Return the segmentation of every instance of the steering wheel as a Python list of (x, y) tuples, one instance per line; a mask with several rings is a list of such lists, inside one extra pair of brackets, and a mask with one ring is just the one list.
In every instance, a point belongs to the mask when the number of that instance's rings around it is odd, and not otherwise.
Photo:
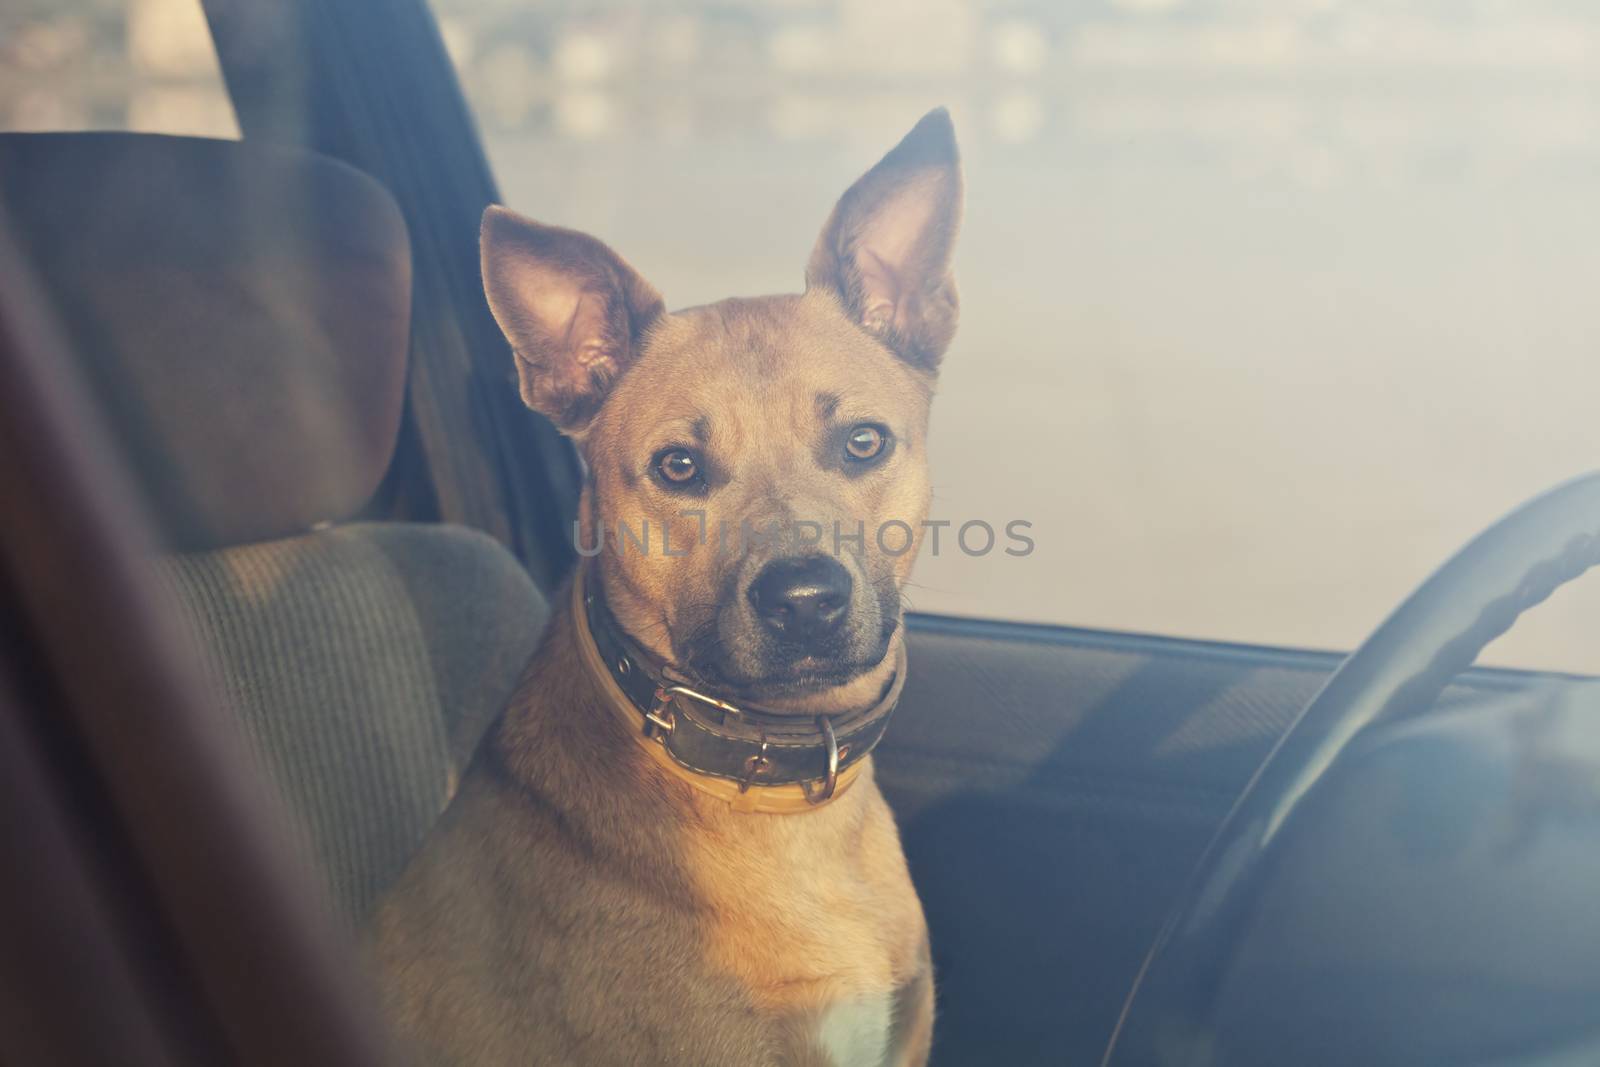
[(1512, 627), (1520, 615), (1600, 561), (1600, 471), (1563, 484), (1510, 513), (1463, 548), (1404, 601), (1327, 681), (1259, 768), (1204, 853), (1188, 887), (1145, 960), (1101, 1062), (1103, 1067), (1210, 1063), (1218, 993), (1250, 918), (1258, 909), (1269, 872), (1307, 806), (1360, 731), (1428, 711), (1451, 680), (1471, 665), (1489, 642)]

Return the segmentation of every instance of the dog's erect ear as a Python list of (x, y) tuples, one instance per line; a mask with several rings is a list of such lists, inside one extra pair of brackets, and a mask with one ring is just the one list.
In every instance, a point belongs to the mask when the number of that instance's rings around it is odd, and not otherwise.
[(834, 289), (858, 323), (911, 364), (933, 371), (954, 335), (958, 313), (957, 291), (949, 269), (962, 209), (962, 181), (958, 151), (949, 114), (942, 107), (925, 115), (904, 139), (843, 195), (825, 226), (807, 268), (807, 286)]
[(481, 230), (481, 267), (487, 300), (495, 318), (514, 349), (522, 398), (529, 407), (547, 416), (566, 433), (577, 433), (585, 429), (613, 384), (635, 360), (642, 333), (663, 310), (662, 298), (625, 261), (599, 240), (582, 233), (536, 223), (502, 207), (490, 206), (483, 215)]

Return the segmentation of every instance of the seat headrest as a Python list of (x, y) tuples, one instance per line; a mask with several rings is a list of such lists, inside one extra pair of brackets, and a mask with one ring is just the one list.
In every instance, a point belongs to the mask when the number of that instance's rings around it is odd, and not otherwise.
[(172, 548), (208, 548), (280, 537), (356, 515), (376, 491), (394, 447), (402, 405), (409, 331), (411, 268), (407, 233), (399, 209), (379, 183), (329, 158), (236, 142), (131, 134), (0, 135), (0, 205), (85, 367), (87, 376)]

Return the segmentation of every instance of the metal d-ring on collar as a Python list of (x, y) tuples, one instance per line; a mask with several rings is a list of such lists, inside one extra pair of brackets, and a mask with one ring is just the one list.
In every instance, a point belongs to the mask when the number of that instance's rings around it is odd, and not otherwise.
[(667, 664), (659, 663), (623, 632), (596, 589), (589, 588), (582, 599), (591, 637), (617, 686), (641, 714), (643, 734), (661, 744), (676, 763), (695, 773), (733, 781), (743, 794), (753, 786), (799, 785), (810, 804), (823, 804), (835, 795), (842, 771), (865, 758), (881, 739), (903, 683), (903, 660), (877, 703), (866, 709), (810, 718), (733, 704), (691, 687)]
[(827, 773), (822, 786), (814, 793), (809, 782), (802, 781), (801, 785), (808, 801), (814, 804), (821, 803), (831, 799), (837, 786), (840, 757), (836, 736), (830, 719), (826, 716), (818, 716), (817, 721), (825, 737), (827, 762)]

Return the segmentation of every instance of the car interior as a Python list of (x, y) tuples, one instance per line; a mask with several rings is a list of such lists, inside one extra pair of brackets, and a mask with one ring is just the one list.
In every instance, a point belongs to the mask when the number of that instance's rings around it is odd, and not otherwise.
[[(444, 808), (481, 735), (510, 698), (574, 558), (567, 535), (582, 473), (569, 445), (520, 403), (477, 276), (477, 218), (498, 192), (436, 25), (424, 3), (256, 5), (207, 0), (204, 6), (243, 137), (236, 141), (127, 132), (0, 133), (0, 248), (4, 248), (3, 553), (6, 827), (1, 926), (16, 949), (0, 968), (0, 1063), (392, 1062), (368, 1019), (350, 945)], [(1580, 675), (1473, 666), (1478, 652), (1529, 608), (1600, 559), (1600, 481), (1571, 481), (1496, 526), (1433, 576), (1355, 655), (927, 613), (908, 616), (910, 672), (899, 715), (875, 759), (931, 929), (938, 1003), (935, 1064), (1575, 1064), (1600, 1062), (1600, 927), (1592, 904), (1600, 878), (1600, 688)], [(207, 777), (128, 778), (130, 762), (177, 767), (177, 756), (215, 762)], [(139, 650), (150, 678), (117, 666)]]

